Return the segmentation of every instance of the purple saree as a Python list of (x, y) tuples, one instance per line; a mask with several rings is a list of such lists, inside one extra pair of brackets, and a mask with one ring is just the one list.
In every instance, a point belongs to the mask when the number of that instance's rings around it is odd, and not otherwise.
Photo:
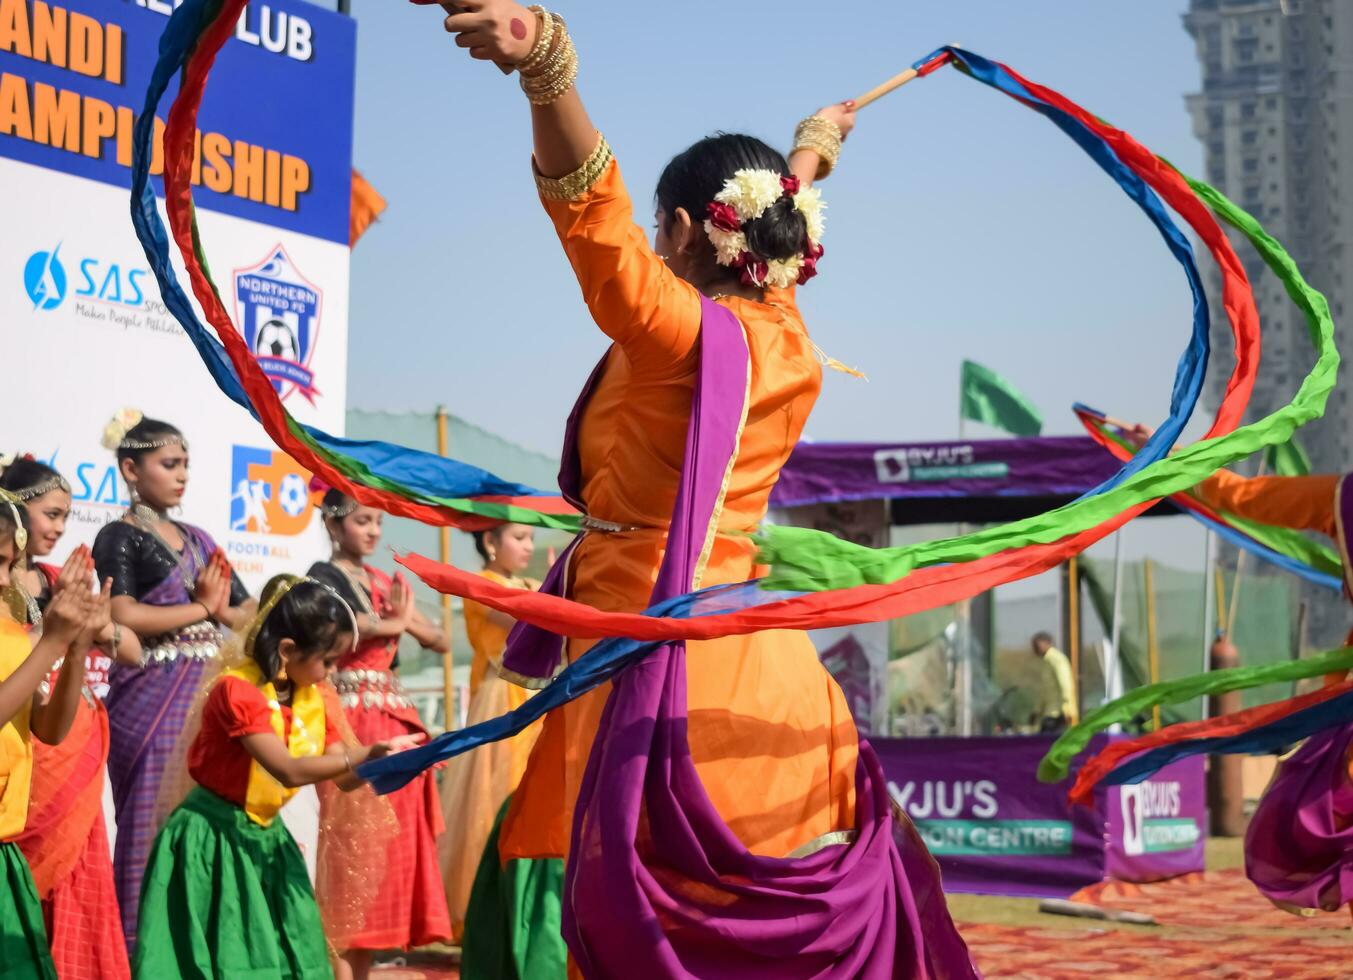
[[(142, 668), (115, 664), (110, 671), (110, 689), (106, 702), (110, 727), (109, 776), (115, 804), (117, 829), (114, 859), (114, 873), (125, 936), (130, 952), (135, 944), (141, 880), (157, 828), (159, 788), (167, 765), (175, 756), (176, 746), (209, 660), (218, 657), (223, 636), (217, 627), (204, 621), (163, 637), (143, 638), (145, 659)], [(142, 603), (160, 606), (185, 605), (192, 600), (183, 576), (195, 579), (205, 561), (216, 549), (215, 542), (204, 531), (182, 523), (179, 528), (195, 547), (185, 547), (183, 575), (176, 569), (137, 600)]]
[[(856, 788), (857, 828), (829, 836), (803, 857), (769, 858), (752, 855), (719, 816), (702, 785), (687, 743), (685, 645), (665, 644), (616, 676), (580, 789), (563, 898), (563, 931), (572, 956), (585, 976), (804, 978), (970, 977), (978, 975), (944, 905), (938, 870), (904, 816), (895, 824), (880, 765), (866, 741), (860, 743)], [(666, 550), (651, 598), (654, 603), (692, 589), (714, 536), (746, 406), (749, 358), (740, 325), (728, 311), (704, 299), (699, 365), (681, 477)], [(545, 682), (561, 663), (560, 637), (520, 624), (509, 642), (504, 664), (511, 674)], [(570, 419), (561, 487), (577, 500), (576, 429), (591, 383)], [(562, 572), (545, 587), (563, 590)]]

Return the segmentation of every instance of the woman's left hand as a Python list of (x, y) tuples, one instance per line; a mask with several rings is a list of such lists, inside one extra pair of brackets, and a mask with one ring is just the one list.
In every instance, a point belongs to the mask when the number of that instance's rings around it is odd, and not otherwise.
[(537, 28), (536, 15), (526, 7), (511, 0), (457, 0), (441, 5), (452, 14), (445, 19), (445, 29), (456, 36), (455, 43), (460, 47), (468, 49), (471, 57), (504, 65), (514, 65), (527, 57), (535, 43)]
[(817, 110), (813, 115), (828, 120), (833, 123), (840, 129), (843, 141), (849, 136), (855, 126), (855, 103), (853, 99), (830, 105)]

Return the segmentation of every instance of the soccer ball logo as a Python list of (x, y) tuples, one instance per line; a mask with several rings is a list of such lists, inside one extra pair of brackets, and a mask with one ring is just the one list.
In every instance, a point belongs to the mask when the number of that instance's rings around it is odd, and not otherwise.
[(283, 477), (278, 486), (278, 504), (287, 515), (294, 518), (300, 516), (305, 510), (309, 500), (309, 491), (306, 481), (299, 475), (295, 473), (289, 473)]
[(299, 360), (298, 346), (295, 332), (287, 323), (279, 319), (270, 319), (261, 326), (255, 339), (254, 354), (295, 362)]

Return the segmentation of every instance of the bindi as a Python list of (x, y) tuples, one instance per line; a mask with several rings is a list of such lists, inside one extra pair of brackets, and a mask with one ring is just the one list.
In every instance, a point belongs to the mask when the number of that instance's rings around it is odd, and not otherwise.
[(510, 29), (513, 37), (517, 40), (524, 40), (527, 35), (527, 29), (525, 23), (519, 18), (513, 18), (510, 23)]

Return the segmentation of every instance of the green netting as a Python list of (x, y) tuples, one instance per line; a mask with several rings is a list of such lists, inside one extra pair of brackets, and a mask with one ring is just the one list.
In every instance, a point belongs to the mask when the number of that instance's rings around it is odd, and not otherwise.
[[(1153, 578), (1160, 672), (1159, 680), (1170, 681), (1206, 670), (1203, 651), (1215, 636), (1217, 616), (1203, 624), (1204, 578), (1200, 571), (1183, 571), (1153, 563)], [(1296, 594), (1291, 577), (1256, 573), (1252, 565), (1240, 575), (1241, 588), (1233, 639), (1244, 667), (1290, 660), (1296, 656), (1295, 629)], [(1150, 683), (1147, 637), (1146, 575), (1143, 562), (1124, 562), (1120, 643), (1124, 691), (1129, 691)], [(1080, 568), (1088, 602), (1108, 635), (1111, 621), (1114, 580), (1114, 562), (1082, 557)], [(1083, 702), (1087, 710), (1103, 701), (1103, 676), (1094, 658), (1083, 658)], [(1291, 685), (1274, 684), (1244, 692), (1246, 708), (1291, 696)], [(1195, 701), (1161, 709), (1164, 723), (1199, 719), (1200, 703)], [(1234, 591), (1235, 573), (1228, 570), (1224, 575), (1227, 607)]]

